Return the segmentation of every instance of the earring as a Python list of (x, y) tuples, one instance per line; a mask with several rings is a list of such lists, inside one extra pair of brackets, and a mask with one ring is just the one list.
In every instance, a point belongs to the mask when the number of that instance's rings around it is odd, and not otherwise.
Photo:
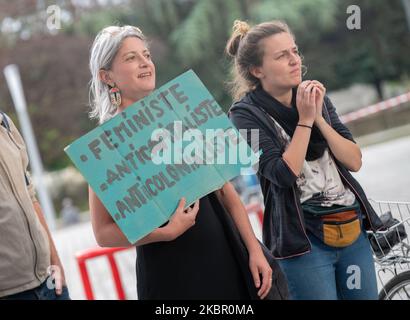
[(110, 88), (109, 93), (110, 99), (112, 104), (118, 108), (121, 104), (121, 97), (120, 90), (115, 85), (111, 87)]
[(307, 74), (308, 70), (306, 66), (304, 65), (302, 65), (301, 68), (302, 72), (302, 76), (305, 76)]

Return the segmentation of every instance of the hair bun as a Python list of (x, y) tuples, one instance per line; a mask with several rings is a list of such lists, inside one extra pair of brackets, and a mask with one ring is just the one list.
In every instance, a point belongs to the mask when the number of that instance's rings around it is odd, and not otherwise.
[(231, 37), (227, 44), (226, 49), (227, 54), (231, 56), (231, 57), (235, 57), (238, 51), (240, 42), (245, 35), (247, 34), (250, 29), (250, 25), (247, 22), (239, 20), (235, 20), (233, 26), (233, 32)]
[(250, 29), (250, 27), (248, 23), (244, 21), (239, 20), (235, 20), (233, 26), (233, 33), (236, 34), (241, 35), (242, 37), (246, 35)]

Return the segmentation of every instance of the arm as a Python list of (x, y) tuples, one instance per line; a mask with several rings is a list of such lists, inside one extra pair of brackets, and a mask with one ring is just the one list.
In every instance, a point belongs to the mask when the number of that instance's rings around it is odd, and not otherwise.
[[(289, 188), (295, 183), (302, 169), (307, 150), (311, 132), (310, 128), (302, 127), (296, 127), (294, 134), (290, 143), (284, 151), (283, 145), (277, 136), (268, 135), (262, 127), (249, 115), (250, 111), (243, 110), (234, 110), (230, 113), (230, 117), (237, 129), (245, 129), (248, 131), (246, 136), (248, 145), (253, 146), (251, 139), (251, 135), (249, 131), (253, 129), (258, 130), (258, 147), (262, 152), (259, 159), (259, 173), (276, 185), (282, 188)], [(305, 81), (298, 87), (297, 100), (297, 104), (299, 116), (299, 123), (305, 125), (312, 126), (315, 118), (316, 112), (314, 91), (309, 81)], [(252, 150), (257, 153), (259, 150)]]
[(349, 170), (355, 172), (359, 171), (362, 165), (362, 155), (360, 149), (357, 144), (343, 137), (334, 129), (321, 117), (321, 118), (315, 121), (316, 125), (319, 129), (326, 140), (327, 140), (329, 147), (336, 158)]
[[(272, 183), (281, 188), (287, 188), (293, 185), (296, 181), (297, 177), (283, 158), (283, 145), (276, 134), (275, 136), (268, 135), (251, 113), (245, 109), (238, 109), (240, 110), (235, 110), (230, 113), (230, 119), (238, 130), (246, 130), (246, 139), (249, 146), (253, 147), (253, 151), (258, 154), (260, 150), (261, 152), (258, 165), (258, 172)], [(257, 143), (253, 143), (251, 131), (257, 131)]]
[(168, 241), (172, 241), (195, 224), (196, 215), (199, 209), (199, 202), (197, 202), (193, 208), (188, 208), (184, 211), (185, 199), (181, 200), (177, 209), (167, 225), (161, 228), (157, 228), (146, 236), (139, 240), (134, 244), (130, 243), (120, 229), (97, 196), (91, 188), (89, 188), (89, 202), (92, 226), (97, 243), (103, 247), (122, 247), (137, 246), (155, 242)]
[(218, 198), (229, 213), (232, 217), (249, 252), (250, 253), (254, 251), (261, 251), (261, 248), (250, 223), (248, 215), (242, 202), (239, 196), (231, 183), (228, 182), (220, 189), (216, 191)]
[[(282, 157), (289, 167), (293, 172), (295, 176), (299, 176), (302, 170), (307, 151), (311, 133), (311, 129), (304, 127), (297, 126), (294, 133), (290, 143), (287, 148)], [(304, 124), (311, 126), (309, 122), (305, 121)]]
[[(299, 176), (303, 168), (303, 165), (305, 160), (311, 134), (311, 129), (301, 126), (296, 126), (292, 139), (283, 155), (283, 157), (296, 176)], [(310, 81), (304, 81), (298, 87), (296, 101), (299, 117), (298, 125), (299, 124), (312, 127), (313, 125), (316, 114), (316, 96), (318, 91)]]
[(51, 271), (53, 272), (53, 276), (55, 280), (56, 292), (57, 295), (61, 295), (62, 291), (62, 287), (66, 285), (65, 278), (64, 270), (62, 265), (58, 254), (53, 240), (45, 219), (43, 213), (42, 209), (38, 201), (34, 201), (33, 206), (39, 220), (45, 230), (47, 234), (50, 247), (50, 261)]
[[(226, 209), (232, 217), (244, 242), (249, 254), (249, 266), (254, 279), (255, 285), (259, 289), (258, 294), (262, 299), (267, 295), (271, 287), (272, 271), (264, 255), (260, 245), (252, 229), (247, 212), (233, 186), (231, 183), (226, 183), (221, 189), (216, 191), (216, 195)], [(259, 274), (262, 274), (262, 286), (260, 283), (260, 278)]]
[[(32, 183), (30, 177), (29, 172), (25, 172), (25, 177), (27, 185), (27, 190), (31, 200), (34, 210), (39, 221), (46, 232), (50, 248), (50, 265), (48, 271), (50, 274), (50, 276), (54, 281), (56, 295), (61, 295), (63, 286), (66, 286), (65, 275), (64, 270), (57, 251), (53, 240), (46, 221), (42, 210), (41, 206), (36, 197), (34, 185)], [(18, 133), (17, 137), (21, 139)]]
[[(318, 89), (319, 94), (317, 100), (317, 113), (315, 119), (315, 125), (317, 126), (328, 143), (330, 149), (338, 161), (339, 160), (349, 171), (357, 172), (361, 168), (362, 162), (362, 155), (359, 146), (354, 141), (350, 132), (340, 120), (332, 103), (328, 97), (325, 97), (326, 90), (320, 82), (316, 81), (312, 81)], [(328, 124), (323, 117), (323, 107), (325, 101), (326, 111), (327, 112), (331, 121), (331, 125)]]

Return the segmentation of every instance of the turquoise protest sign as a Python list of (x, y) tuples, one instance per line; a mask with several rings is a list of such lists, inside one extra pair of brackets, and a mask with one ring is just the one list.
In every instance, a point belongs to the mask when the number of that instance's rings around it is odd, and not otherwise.
[(219, 188), (225, 183), (240, 174), (242, 168), (248, 168), (257, 161), (256, 157), (209, 92), (191, 69), (159, 88), (150, 95), (128, 107), (124, 111), (67, 146), (65, 151), (85, 178), (130, 242), (134, 243), (167, 221), (175, 210), (181, 197), (185, 197), (189, 204)]

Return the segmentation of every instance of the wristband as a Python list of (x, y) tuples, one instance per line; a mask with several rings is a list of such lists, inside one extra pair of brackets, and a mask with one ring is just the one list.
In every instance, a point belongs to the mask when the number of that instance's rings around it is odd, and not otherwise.
[(307, 125), (301, 124), (297, 124), (297, 126), (304, 127), (311, 129), (312, 129), (312, 127)]

